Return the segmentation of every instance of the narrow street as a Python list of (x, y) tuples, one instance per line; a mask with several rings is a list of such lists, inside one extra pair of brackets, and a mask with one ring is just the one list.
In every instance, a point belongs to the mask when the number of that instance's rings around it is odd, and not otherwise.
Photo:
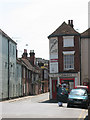
[(34, 96), (31, 96), (23, 98), (12, 100), (8, 101), (0, 102), (0, 106), (2, 103), (2, 118), (77, 118), (75, 119), (80, 120), (82, 119), (79, 118), (83, 118), (82, 120), (84, 120), (84, 119), (87, 116), (88, 112), (87, 114), (87, 109), (77, 108), (73, 107), (71, 108), (67, 108), (67, 104), (65, 103), (64, 102), (63, 107), (58, 107), (58, 104), (56, 103), (49, 103), (49, 93), (47, 93), (43, 94)]

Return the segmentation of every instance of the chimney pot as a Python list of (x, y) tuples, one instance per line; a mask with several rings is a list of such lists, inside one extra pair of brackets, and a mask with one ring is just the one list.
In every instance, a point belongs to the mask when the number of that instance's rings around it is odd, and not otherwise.
[(30, 50), (30, 61), (32, 65), (35, 65), (35, 55), (34, 50)]
[(24, 49), (24, 54), (23, 52), (22, 58), (25, 58), (26, 59), (28, 54), (27, 53), (27, 49)]
[(70, 25), (73, 29), (74, 24), (73, 26), (73, 20), (68, 20), (68, 25)]
[(27, 49), (24, 49), (24, 53), (27, 53)]
[(73, 20), (71, 20), (71, 26), (73, 29)]
[(70, 20), (68, 20), (68, 25), (70, 25)]

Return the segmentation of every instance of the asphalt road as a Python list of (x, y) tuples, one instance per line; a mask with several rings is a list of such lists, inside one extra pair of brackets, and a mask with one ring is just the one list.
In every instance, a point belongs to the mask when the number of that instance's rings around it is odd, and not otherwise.
[(41, 94), (41, 95), (25, 97), (25, 98), (16, 99), (8, 101), (0, 102), (0, 105), (2, 105), (2, 118), (76, 118), (76, 120), (82, 120), (80, 119), (84, 120), (84, 119), (87, 115), (88, 114), (88, 110), (86, 109), (79, 108), (77, 107), (67, 108), (67, 103), (63, 103), (63, 106), (61, 107), (59, 107), (57, 103), (50, 103), (49, 100), (49, 93), (44, 93), (46, 94)]

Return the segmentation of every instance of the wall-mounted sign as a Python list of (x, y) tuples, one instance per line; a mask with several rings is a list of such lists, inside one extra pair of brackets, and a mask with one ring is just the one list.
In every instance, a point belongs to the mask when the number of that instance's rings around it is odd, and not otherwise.
[(50, 45), (49, 44), (50, 47), (50, 73), (58, 73), (58, 38), (56, 37), (52, 37), (54, 38), (50, 38), (50, 43), (49, 41)]

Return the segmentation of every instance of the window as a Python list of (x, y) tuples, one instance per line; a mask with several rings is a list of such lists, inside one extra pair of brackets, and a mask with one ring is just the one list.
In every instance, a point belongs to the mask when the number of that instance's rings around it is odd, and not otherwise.
[(13, 56), (14, 54), (14, 45), (13, 47)]
[(23, 68), (23, 78), (25, 78), (25, 68)]
[(64, 36), (63, 39), (63, 47), (74, 47), (74, 36)]
[(8, 63), (6, 61), (5, 63), (5, 68), (7, 68), (8, 67)]
[(31, 74), (30, 76), (30, 70), (29, 73), (29, 80), (30, 78)]
[(74, 69), (74, 54), (64, 54), (64, 70), (67, 70)]
[(11, 52), (11, 43), (10, 45), (10, 54)]
[(50, 65), (50, 73), (58, 73), (58, 62), (51, 62)]

